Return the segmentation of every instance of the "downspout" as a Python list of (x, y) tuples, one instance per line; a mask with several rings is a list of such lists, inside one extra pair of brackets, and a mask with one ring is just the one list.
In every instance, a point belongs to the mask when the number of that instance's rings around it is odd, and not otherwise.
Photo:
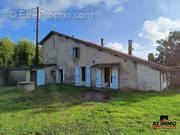
[(162, 82), (161, 75), (161, 71), (160, 73), (160, 92), (162, 89)]

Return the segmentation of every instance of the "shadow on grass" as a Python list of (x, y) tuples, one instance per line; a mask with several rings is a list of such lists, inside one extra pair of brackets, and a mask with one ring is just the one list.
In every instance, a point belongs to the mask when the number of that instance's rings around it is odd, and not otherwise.
[(19, 91), (14, 87), (2, 89), (0, 92), (0, 95), (4, 95), (2, 96), (0, 96), (0, 113), (12, 112), (16, 112), (18, 111), (35, 109), (35, 112), (32, 113), (41, 113), (39, 112), (49, 113), (58, 111), (61, 108), (65, 108), (81, 104), (85, 101), (81, 101), (83, 100), (73, 98), (74, 96), (82, 91), (85, 91), (89, 89), (85, 87), (77, 87), (69, 85), (49, 85), (45, 86), (37, 87), (35, 91), (31, 93), (24, 93)]
[[(83, 100), (75, 98), (73, 97), (78, 94), (82, 92), (91, 90), (90, 88), (82, 87), (77, 87), (70, 85), (49, 85), (45, 86), (37, 87), (35, 92), (29, 93), (24, 93), (19, 91), (14, 87), (7, 87), (0, 90), (0, 113), (13, 112), (21, 111), (26, 110), (32, 110), (32, 113), (49, 113), (59, 111), (59, 110), (78, 105), (82, 105), (87, 102)], [(167, 90), (163, 92), (143, 92), (132, 90), (123, 90), (119, 91), (111, 90), (109, 91), (115, 98), (112, 100), (108, 101), (108, 103), (115, 105), (127, 106), (133, 103), (140, 102), (152, 97), (166, 97), (175, 96), (176, 94), (180, 94), (180, 90)]]

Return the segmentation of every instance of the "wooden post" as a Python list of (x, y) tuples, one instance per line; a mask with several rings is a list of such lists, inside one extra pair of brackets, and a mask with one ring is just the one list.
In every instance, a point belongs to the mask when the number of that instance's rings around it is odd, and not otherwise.
[(37, 66), (39, 63), (39, 7), (37, 7), (37, 17), (36, 30), (36, 51), (35, 60)]

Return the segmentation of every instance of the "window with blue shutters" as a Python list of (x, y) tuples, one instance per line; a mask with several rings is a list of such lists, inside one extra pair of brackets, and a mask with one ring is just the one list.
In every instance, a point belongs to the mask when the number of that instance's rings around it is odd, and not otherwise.
[(80, 48), (76, 47), (72, 49), (72, 58), (75, 59), (79, 59), (80, 57)]

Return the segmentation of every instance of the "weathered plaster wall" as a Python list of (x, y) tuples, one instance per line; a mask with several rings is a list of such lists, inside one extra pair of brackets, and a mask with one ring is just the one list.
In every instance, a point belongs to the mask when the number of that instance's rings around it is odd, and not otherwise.
[(150, 90), (154, 90), (159, 91), (161, 90), (160, 81), (161, 81), (160, 78), (160, 71), (153, 69), (152, 68), (145, 65), (139, 64), (137, 64), (137, 73), (138, 85), (138, 89), (146, 91)]
[(170, 72), (161, 72), (161, 88), (162, 90), (170, 86)]
[(25, 82), (26, 80), (26, 72), (30, 72), (28, 71), (8, 71), (7, 76), (7, 83), (10, 85), (16, 85), (18, 81), (19, 82)]
[(37, 71), (39, 70), (43, 70), (45, 73), (45, 84), (49, 84), (56, 83), (56, 66), (48, 66), (50, 67), (45, 67), (40, 69), (36, 69), (32, 70), (30, 74), (31, 78), (31, 82), (32, 81), (36, 83), (37, 81)]
[(52, 67), (46, 67), (41, 70), (44, 70), (45, 72), (45, 83), (47, 84), (56, 83), (56, 67), (54, 66), (50, 66)]
[[(98, 49), (83, 45), (74, 41), (70, 39), (67, 39), (54, 35), (46, 41), (42, 47), (43, 53), (42, 52), (43, 60), (43, 64), (57, 64), (57, 69), (61, 69), (65, 72), (64, 77), (64, 82), (67, 83), (74, 83), (74, 69), (76, 65), (81, 66), (91, 66), (95, 64), (102, 63), (112, 63), (117, 62), (121, 63), (120, 74), (120, 87), (124, 87), (137, 88), (137, 78), (136, 67), (136, 63), (133, 62), (116, 56), (112, 54), (107, 53)], [(74, 48), (75, 47), (80, 47), (80, 60), (75, 62), (72, 58), (72, 48)], [(95, 84), (95, 70), (93, 67), (91, 74), (92, 72), (92, 81), (93, 87)], [(54, 40), (56, 41), (54, 43), (53, 39)]]

